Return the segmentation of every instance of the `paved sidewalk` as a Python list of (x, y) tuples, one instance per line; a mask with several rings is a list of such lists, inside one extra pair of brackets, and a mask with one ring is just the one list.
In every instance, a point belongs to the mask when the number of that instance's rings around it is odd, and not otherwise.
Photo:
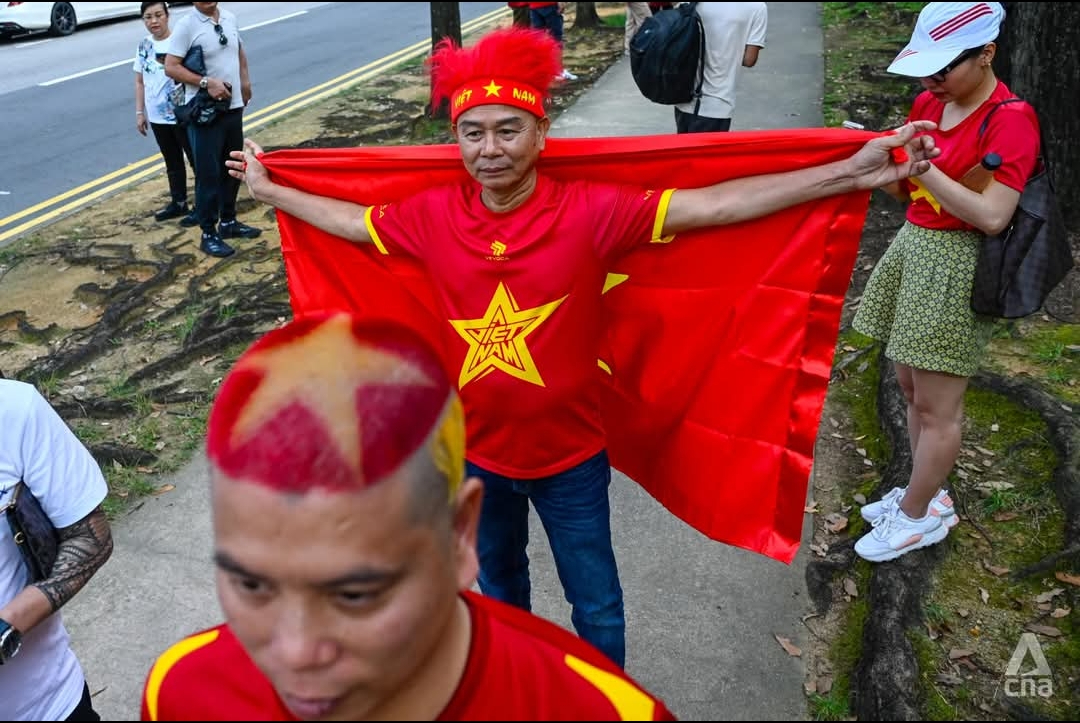
[[(791, 566), (709, 540), (668, 513), (632, 481), (616, 473), (612, 495), (614, 540), (626, 597), (628, 628), (628, 671), (663, 699), (682, 720), (805, 720), (802, 660), (787, 655), (773, 635), (784, 636), (802, 648), (807, 632), (800, 619), (810, 609), (803, 579), (810, 518), (801, 551)], [(103, 720), (138, 720), (141, 685), (152, 661), (164, 648), (185, 634), (220, 621), (210, 561), (211, 537), (205, 463), (201, 455), (166, 481), (174, 490), (150, 499), (114, 525), (115, 551), (112, 558), (63, 612)], [(815, 126), (821, 125), (822, 69), (819, 8), (817, 3), (769, 3), (768, 43), (754, 69), (744, 69), (739, 84), (733, 130)], [(558, 136), (606, 136), (674, 133), (673, 110), (644, 100), (632, 82), (628, 58), (620, 60), (556, 122), (552, 134)], [(532, 548), (535, 611), (569, 627), (569, 615), (542, 530), (534, 517)]]

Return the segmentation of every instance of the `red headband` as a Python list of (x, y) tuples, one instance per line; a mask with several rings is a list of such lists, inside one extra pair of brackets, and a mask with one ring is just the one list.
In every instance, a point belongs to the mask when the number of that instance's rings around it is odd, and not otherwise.
[(504, 78), (492, 78), (487, 81), (474, 81), (464, 84), (453, 93), (451, 99), (451, 121), (455, 122), (462, 113), (474, 107), (493, 104), (513, 106), (529, 112), (540, 118), (546, 115), (543, 106), (543, 96), (537, 89), (523, 82), (508, 80)]

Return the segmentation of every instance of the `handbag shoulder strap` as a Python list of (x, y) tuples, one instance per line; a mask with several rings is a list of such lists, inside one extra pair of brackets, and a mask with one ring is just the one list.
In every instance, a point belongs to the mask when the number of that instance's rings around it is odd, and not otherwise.
[[(1037, 119), (1040, 143), (1036, 167), (1032, 174), (1033, 178), (1040, 170), (1048, 170), (1048, 165), (1046, 151), (1046, 146), (1041, 119)], [(1003, 105), (1016, 102), (1026, 102), (1021, 98), (1015, 96), (997, 102), (991, 108), (984, 118), (980, 125), (977, 133), (977, 137), (981, 137), (987, 128), (991, 117)]]

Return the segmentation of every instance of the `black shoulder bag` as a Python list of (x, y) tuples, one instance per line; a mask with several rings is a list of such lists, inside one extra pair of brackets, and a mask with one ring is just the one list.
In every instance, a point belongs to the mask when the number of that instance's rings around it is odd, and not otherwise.
[(13, 489), (12, 498), (4, 510), (15, 543), (28, 569), (31, 583), (38, 582), (50, 576), (57, 556), (59, 545), (59, 537), (55, 527), (38, 500), (24, 482), (20, 480)]
[[(1040, 123), (1040, 152), (1033, 175), (1026, 182), (1010, 225), (999, 234), (986, 236), (980, 247), (971, 297), (971, 308), (978, 314), (1001, 318), (1018, 318), (1034, 314), (1040, 310), (1049, 294), (1066, 276), (1074, 264), (1062, 216), (1050, 174)], [(999, 102), (990, 110), (977, 132), (981, 138), (994, 112), (1006, 103), (1021, 102), (1021, 98), (1011, 98)]]

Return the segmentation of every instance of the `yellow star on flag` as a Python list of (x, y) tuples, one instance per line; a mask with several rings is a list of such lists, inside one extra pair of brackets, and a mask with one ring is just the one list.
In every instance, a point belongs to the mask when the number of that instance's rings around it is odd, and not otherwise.
[(525, 342), (527, 336), (543, 323), (567, 297), (530, 309), (521, 310), (504, 283), (500, 282), (483, 316), (479, 319), (449, 320), (456, 331), (470, 346), (460, 372), (458, 387), (462, 388), (471, 381), (497, 369), (518, 379), (541, 386), (545, 385)]
[(419, 369), (398, 356), (360, 343), (352, 333), (350, 321), (346, 318), (333, 318), (321, 324), (306, 335), (287, 343), (250, 354), (243, 362), (243, 368), (263, 371), (263, 376), (241, 411), (231, 432), (231, 442), (234, 447), (246, 441), (283, 408), (292, 403), (301, 404), (319, 418), (342, 458), (355, 470), (360, 470), (360, 439), (363, 432), (356, 407), (356, 391), (366, 385), (434, 386), (434, 382)]
[(500, 92), (503, 86), (496, 84), (494, 80), (491, 80), (489, 84), (483, 87), (487, 92), (485, 97), (495, 96), (498, 97), (500, 96)]
[(912, 203), (921, 198), (933, 207), (935, 211), (939, 216), (941, 213), (941, 208), (940, 204), (928, 189), (923, 186), (918, 177), (909, 179), (917, 187), (910, 195), (910, 200)]

